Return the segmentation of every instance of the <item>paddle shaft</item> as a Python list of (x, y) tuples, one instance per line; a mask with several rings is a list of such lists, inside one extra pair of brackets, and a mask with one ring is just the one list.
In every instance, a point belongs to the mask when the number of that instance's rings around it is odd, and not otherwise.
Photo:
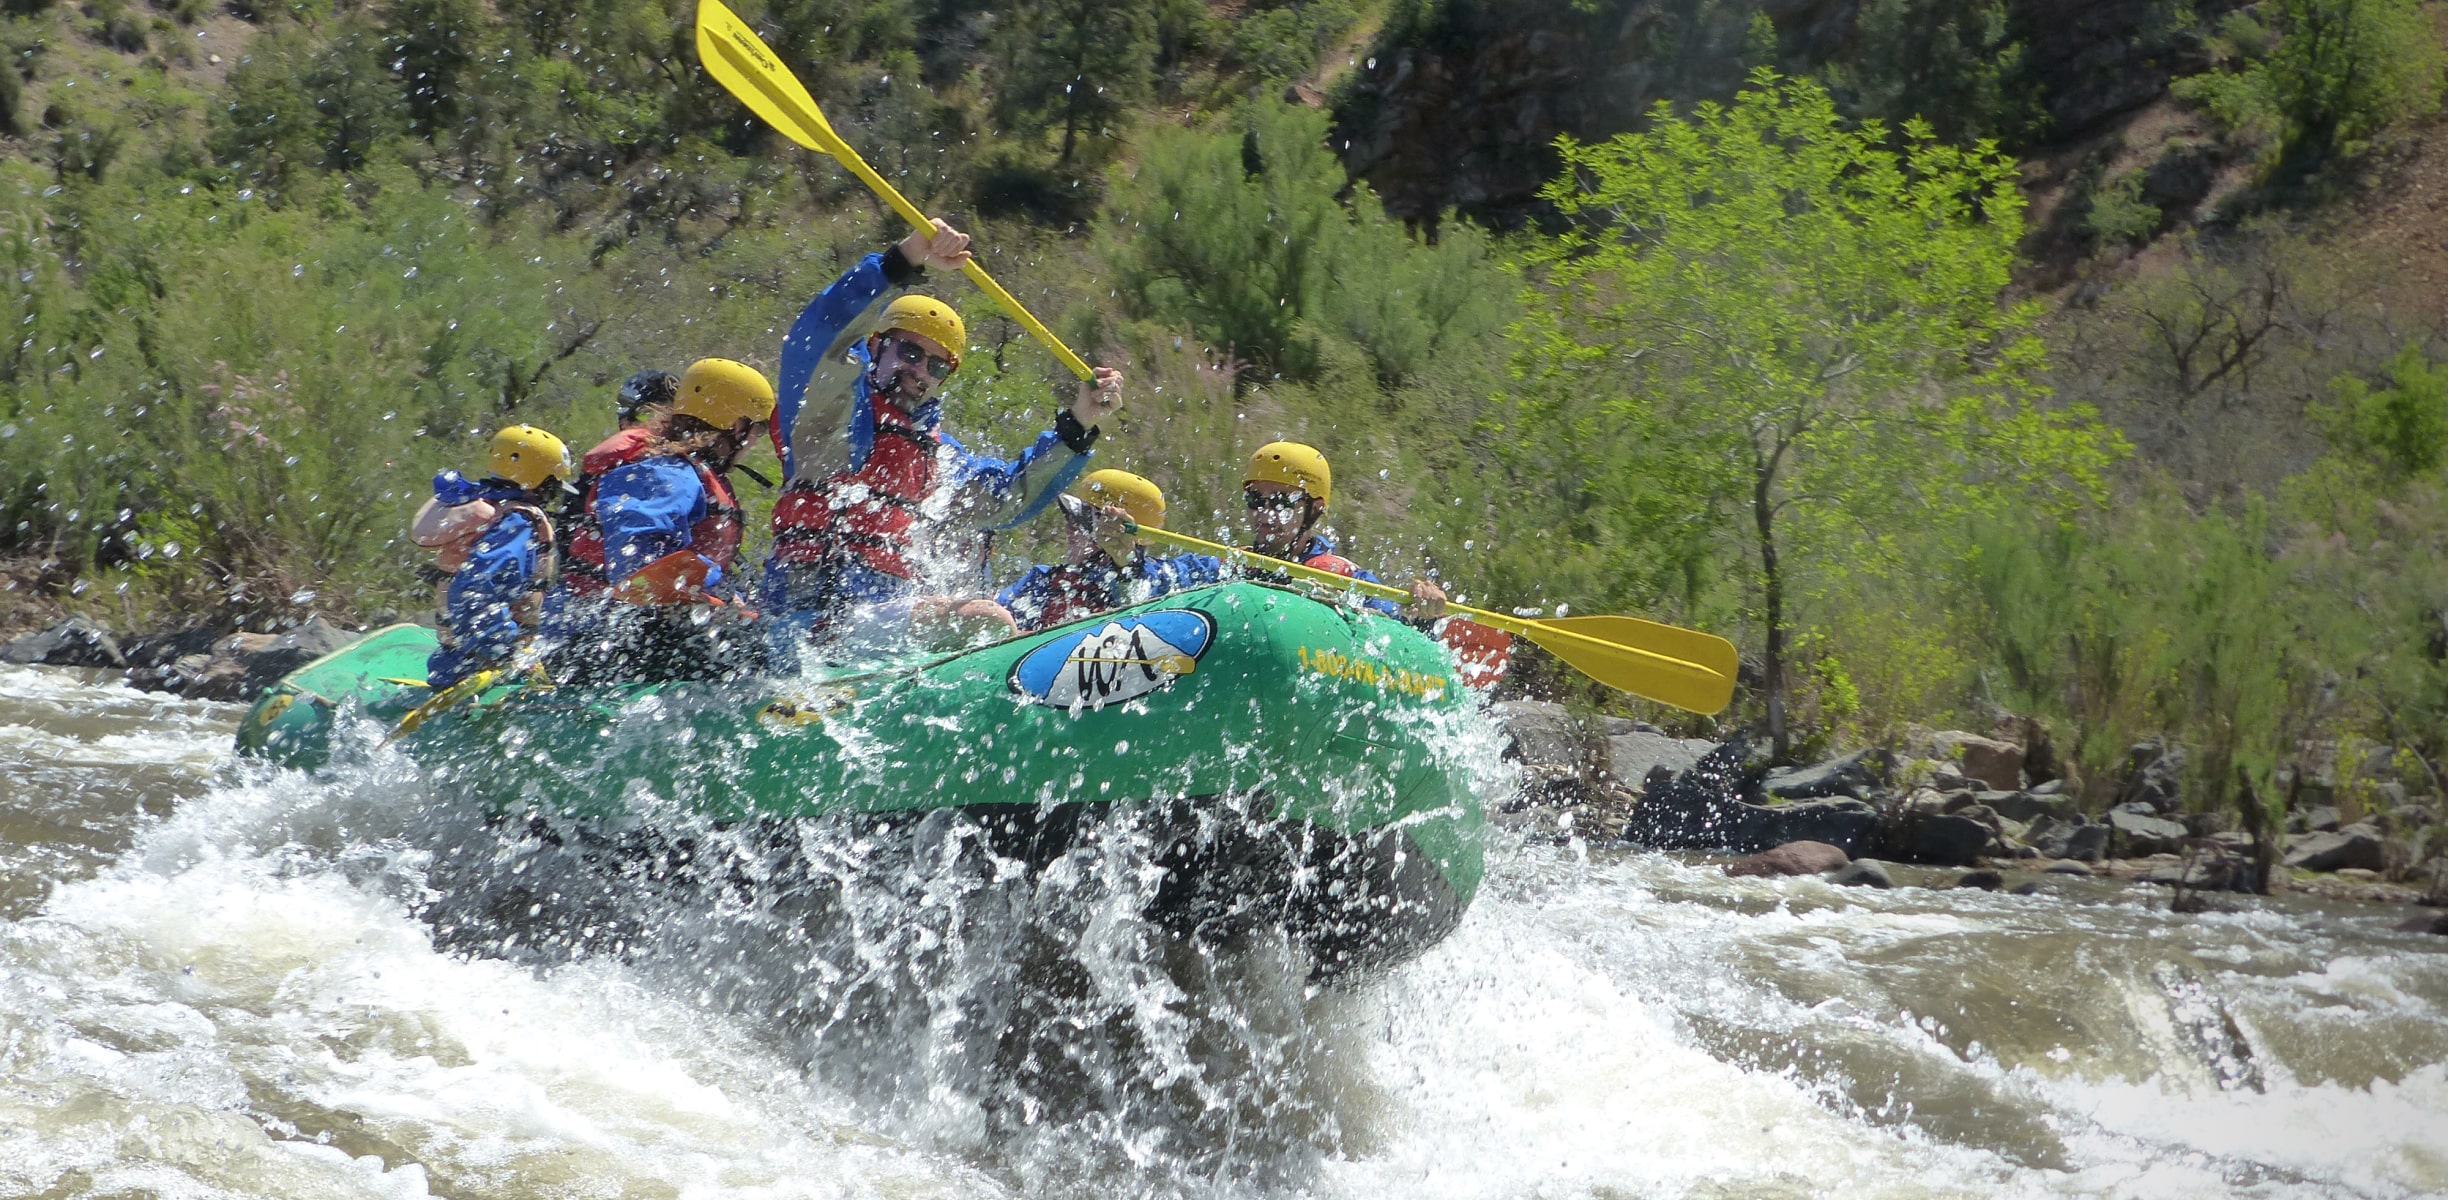
[[(711, 74), (793, 140), (831, 155), (920, 233), (933, 233), (932, 220), (879, 174), (834, 130), (804, 88), (756, 34), (717, 0), (700, 0), (699, 19), (702, 52), (704, 33), (714, 33), (717, 45), (733, 46), (753, 69), (746, 69), (713, 55), (700, 54)], [(987, 272), (973, 256), (962, 268), (967, 277), (1043, 344), (1078, 378), (1092, 381), (1092, 368)], [(781, 110), (791, 121), (774, 120), (768, 106)]]
[[(1403, 603), (1414, 600), (1407, 590), (1331, 572), (1149, 526), (1132, 525), (1135, 535), (1210, 554), (1236, 565), (1254, 565), (1294, 577)], [(1533, 620), (1448, 602), (1448, 610), (1469, 620), (1529, 638), (1561, 638), (1640, 656), (1672, 668), (1704, 672), (1712, 671), (1710, 667), (1640, 647), (1624, 645)]]

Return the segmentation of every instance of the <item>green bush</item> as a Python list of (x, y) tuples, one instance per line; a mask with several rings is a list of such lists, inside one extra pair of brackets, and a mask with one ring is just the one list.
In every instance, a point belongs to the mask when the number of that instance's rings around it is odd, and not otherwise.
[(2121, 174), (2102, 182), (2090, 191), (2083, 223), (2084, 230), (2100, 245), (2142, 245), (2155, 236), (2163, 221), (2163, 212), (2141, 198), (2142, 176), (2138, 170)]
[(2223, 42), (2235, 69), (2179, 80), (2175, 92), (2200, 104), (2230, 129), (2270, 144), (2281, 162), (2308, 164), (2338, 149), (2350, 150), (2389, 124), (2435, 110), (2441, 100), (2444, 56), (2427, 13), (2417, 0), (2273, 0), (2270, 10), (2275, 19), (2268, 30), (2247, 16), (2222, 26)]
[(2418, 343), (2410, 342), (2386, 365), (2390, 386), (2376, 389), (2360, 377), (2345, 374), (2330, 381), (2335, 403), (2318, 413), (2332, 442), (2340, 451), (2374, 464), (2393, 482), (2436, 473), (2448, 455), (2448, 362), (2434, 364)]
[[(1326, 144), (1326, 114), (1263, 98), (1242, 108), (1238, 131), (1155, 128), (1146, 139), (1134, 173), (1116, 174), (1102, 245), (1134, 314), (1187, 324), (1205, 338), (1251, 364), (1250, 378), (1312, 379), (1320, 370), (1324, 330), (1362, 347), (1382, 382), (1398, 384), (1450, 348), (1471, 346), (1501, 326), (1511, 287), (1485, 236), (1456, 221), (1431, 245), (1392, 220), (1365, 186), (1352, 184)], [(1336, 198), (1348, 187), (1354, 195), (1348, 206)]]
[(1275, 83), (1304, 76), (1317, 69), (1322, 57), (1359, 21), (1359, 10), (1351, 0), (1292, 0), (1277, 6), (1247, 10), (1231, 30), (1232, 56), (1263, 83)]

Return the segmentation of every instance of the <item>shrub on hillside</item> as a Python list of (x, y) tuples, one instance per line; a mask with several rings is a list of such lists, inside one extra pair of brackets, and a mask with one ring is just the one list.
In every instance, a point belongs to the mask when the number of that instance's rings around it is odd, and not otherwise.
[(1133, 314), (1186, 324), (1252, 364), (1251, 377), (1310, 378), (1321, 365), (1320, 330), (1364, 348), (1383, 383), (1399, 383), (1450, 349), (1467, 348), (1500, 326), (1511, 285), (1482, 233), (1454, 221), (1434, 244), (1416, 237), (1391, 218), (1364, 185), (1352, 182), (1325, 143), (1327, 115), (1268, 98), (1243, 107), (1238, 130), (1152, 129), (1133, 172), (1116, 174), (1102, 244)]
[(2435, 110), (2442, 95), (2444, 55), (2420, 0), (2272, 0), (2265, 10), (2272, 19), (2267, 27), (2250, 14), (2236, 14), (2221, 29), (2231, 69), (2178, 81), (2176, 93), (2200, 104), (2230, 129), (2270, 145), (2280, 163), (2311, 164), (2335, 150), (2351, 149), (2391, 123)]

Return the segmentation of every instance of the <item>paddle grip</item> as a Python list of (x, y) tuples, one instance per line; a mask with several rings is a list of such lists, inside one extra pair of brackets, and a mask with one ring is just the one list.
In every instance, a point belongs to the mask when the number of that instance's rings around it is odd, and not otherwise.
[[(1091, 368), (1016, 298), (994, 279), (973, 256), (963, 264), (963, 270), (969, 279), (1051, 351), (1072, 372), (1082, 380), (1094, 379)], [(828, 147), (837, 159), (919, 232), (932, 232), (932, 220), (864, 161), (851, 146), (835, 138), (835, 144)]]

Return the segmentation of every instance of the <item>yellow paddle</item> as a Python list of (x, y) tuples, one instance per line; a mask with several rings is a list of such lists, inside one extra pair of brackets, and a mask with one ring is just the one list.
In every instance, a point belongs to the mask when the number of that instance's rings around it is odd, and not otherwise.
[[(1729, 641), (1709, 634), (1626, 616), (1596, 616), (1535, 620), (1449, 603), (1448, 610), (1469, 620), (1522, 636), (1605, 686), (1704, 715), (1719, 712), (1731, 701), (1739, 654)], [(1217, 556), (1232, 565), (1279, 572), (1310, 581), (1401, 602), (1412, 599), (1406, 590), (1340, 575), (1153, 527), (1133, 525), (1137, 536)]]
[[(929, 218), (879, 174), (835, 132), (803, 85), (743, 20), (717, 0), (699, 0), (696, 37), (702, 64), (719, 83), (780, 132), (802, 146), (833, 156), (914, 227), (923, 232), (933, 230)], [(1084, 381), (1093, 378), (1090, 367), (994, 279), (974, 257), (962, 267), (967, 277), (1049, 349), (1067, 368)]]

